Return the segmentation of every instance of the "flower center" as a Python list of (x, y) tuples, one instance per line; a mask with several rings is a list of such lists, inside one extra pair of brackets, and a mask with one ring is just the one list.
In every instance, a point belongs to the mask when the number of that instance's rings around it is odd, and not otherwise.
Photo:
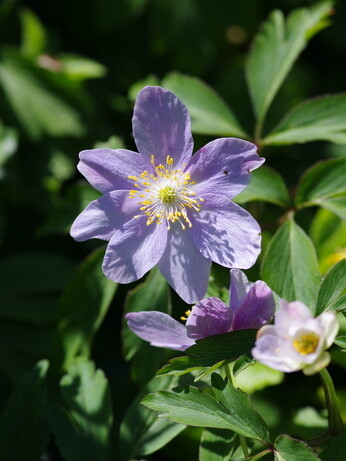
[(315, 352), (316, 349), (320, 338), (319, 337), (316, 333), (312, 332), (308, 332), (302, 334), (296, 338), (293, 342), (293, 346), (296, 350), (298, 352), (303, 355), (311, 354), (311, 353)]
[[(186, 223), (189, 227), (193, 227), (188, 215), (187, 210), (192, 209), (196, 211), (200, 211), (200, 202), (204, 201), (202, 197), (197, 198), (195, 192), (188, 187), (196, 183), (191, 180), (189, 172), (185, 172), (181, 169), (173, 170), (173, 157), (167, 156), (165, 165), (160, 164), (156, 166), (153, 154), (151, 157), (151, 163), (156, 171), (152, 174), (145, 170), (138, 176), (129, 176), (129, 179), (135, 180), (134, 186), (136, 189), (130, 191), (129, 198), (141, 198), (138, 202), (139, 208), (142, 213), (148, 216), (146, 224), (149, 225), (153, 223), (160, 224), (164, 221), (170, 230), (170, 224), (178, 221), (183, 229), (186, 229)], [(136, 215), (135, 218), (139, 217), (141, 215)]]

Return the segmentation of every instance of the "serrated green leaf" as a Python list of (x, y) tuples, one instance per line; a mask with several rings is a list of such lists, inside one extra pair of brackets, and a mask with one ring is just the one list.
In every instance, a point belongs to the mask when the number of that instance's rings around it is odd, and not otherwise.
[(255, 38), (246, 68), (246, 72), (249, 88), (257, 119), (263, 121), (266, 113), (277, 92), (294, 63), (312, 35), (326, 25), (325, 18), (330, 12), (332, 6), (332, 2), (326, 1), (308, 8), (295, 9), (287, 18), (286, 22), (281, 11), (277, 10), (273, 11)]
[(230, 383), (229, 383), (227, 378), (223, 379), (219, 374), (213, 372), (211, 379), (213, 393), (218, 401), (229, 411), (232, 416), (235, 427), (233, 430), (237, 433), (246, 437), (251, 437), (265, 442), (269, 442), (269, 431), (263, 419), (256, 411), (248, 395), (238, 388), (236, 388)]
[(183, 424), (200, 427), (208, 427), (233, 430), (239, 434), (252, 437), (244, 427), (238, 427), (239, 420), (220, 403), (204, 391), (191, 386), (179, 386), (179, 388), (175, 388), (173, 392), (165, 391), (161, 391), (146, 396), (142, 402), (146, 406), (160, 413), (160, 417), (166, 418), (177, 422)]
[(296, 203), (299, 208), (318, 205), (338, 214), (341, 218), (345, 215), (346, 209), (346, 159), (340, 158), (318, 163), (309, 169), (302, 177), (298, 185), (296, 195)]
[(57, 137), (62, 136), (80, 136), (84, 131), (78, 112), (69, 104), (57, 95), (55, 89), (49, 88), (34, 68), (30, 68), (27, 64), (18, 60), (7, 59), (9, 60), (3, 60), (0, 66), (0, 82), (6, 97), (16, 116), (26, 131), (33, 139), (40, 139), (44, 134)]
[(233, 361), (239, 358), (241, 355), (248, 354), (251, 350), (254, 344), (256, 335), (256, 330), (244, 330), (232, 331), (228, 333), (209, 337), (196, 341), (196, 344), (192, 346), (185, 351), (189, 356), (206, 360), (206, 364), (210, 364), (211, 361), (215, 364), (223, 360)]
[(61, 393), (66, 407), (58, 407), (50, 413), (50, 418), (57, 445), (64, 458), (68, 461), (89, 461), (96, 459), (102, 461), (110, 460), (110, 435), (113, 417), (110, 392), (106, 378), (101, 370), (96, 370), (92, 362), (80, 357), (71, 363), (68, 369), (68, 374), (64, 375), (60, 382)]
[(219, 362), (215, 364), (213, 359), (209, 359), (209, 362), (207, 357), (196, 357), (182, 356), (184, 357), (179, 357), (169, 360), (169, 363), (164, 366), (157, 372), (157, 376), (171, 375), (180, 376), (195, 370), (201, 370), (206, 369), (206, 371), (210, 369), (214, 369), (214, 365), (220, 366), (225, 362), (223, 361)]
[(274, 446), (275, 450), (275, 461), (320, 461), (320, 459), (316, 453), (304, 442), (300, 440), (295, 439), (287, 435), (281, 435), (276, 438)]
[(199, 449), (199, 461), (230, 461), (231, 457), (235, 450), (235, 439), (236, 435), (232, 431), (217, 429), (205, 429), (202, 434)]
[(234, 201), (240, 204), (252, 201), (264, 201), (278, 205), (282, 207), (287, 207), (289, 204), (289, 194), (286, 186), (281, 176), (273, 169), (266, 167), (262, 167), (252, 172), (252, 177), (250, 183), (239, 195), (235, 197)]
[(247, 137), (235, 117), (231, 110), (215, 91), (199, 79), (175, 72), (169, 74), (162, 80), (161, 85), (171, 91), (182, 100), (190, 112), (192, 124), (192, 131), (196, 133), (215, 135)]
[(295, 223), (293, 219), (289, 219), (276, 233), (269, 244), (261, 265), (261, 275), (264, 281), (281, 297), (289, 301), (293, 301), (298, 300), (304, 303), (314, 312), (318, 288), (321, 282), (315, 249), (310, 239), (300, 227)]
[(105, 277), (101, 269), (102, 262), (104, 254), (104, 247), (100, 249), (92, 253), (81, 265), (75, 277), (72, 281), (66, 288), (60, 300), (60, 316), (61, 320), (58, 326), (55, 348), (56, 353), (55, 362), (55, 366), (60, 366), (67, 367), (72, 360), (78, 355), (82, 354), (88, 357), (90, 353), (91, 344), (93, 337), (107, 312), (118, 285)]
[(273, 144), (276, 145), (302, 143), (319, 140), (325, 140), (338, 143), (346, 142), (346, 94), (338, 94), (336, 95), (327, 95), (305, 101), (290, 111), (279, 123), (261, 142), (265, 145)]
[(343, 259), (338, 263), (329, 271), (324, 279), (321, 284), (318, 294), (316, 308), (316, 315), (318, 315), (324, 311), (331, 308), (342, 293), (346, 287), (346, 259)]
[[(166, 313), (170, 313), (170, 293), (169, 286), (166, 281), (157, 268), (153, 268), (150, 273), (143, 283), (136, 286), (133, 290), (129, 291), (126, 297), (124, 307), (125, 313), (131, 312), (148, 311), (158, 311)], [(122, 332), (123, 346), (123, 351), (125, 360), (130, 360), (138, 350), (143, 341), (130, 330), (124, 321)]]
[(47, 394), (44, 381), (48, 366), (48, 361), (41, 361), (35, 365), (35, 367), (22, 378), (11, 395), (3, 412), (0, 423), (0, 459), (5, 460), (18, 460), (37, 461), (44, 451), (49, 441), (49, 428), (45, 416), (47, 401)]
[(144, 406), (140, 403), (144, 396), (150, 393), (160, 390), (166, 390), (176, 386), (178, 382), (175, 377), (165, 377), (161, 378), (153, 378), (144, 388), (128, 409), (120, 427), (120, 446), (121, 460), (126, 461), (136, 456), (146, 456), (158, 450), (186, 428), (186, 426), (178, 424), (162, 419), (158, 419), (157, 414)]

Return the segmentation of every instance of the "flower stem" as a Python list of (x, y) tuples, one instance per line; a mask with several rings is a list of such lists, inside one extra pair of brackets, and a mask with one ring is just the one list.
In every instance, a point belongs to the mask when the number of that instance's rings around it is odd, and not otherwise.
[(246, 442), (246, 438), (243, 436), (239, 435), (239, 439), (242, 450), (245, 458), (247, 458), (249, 456), (249, 452), (248, 447)]
[(320, 376), (325, 395), (326, 405), (328, 412), (329, 428), (329, 432), (334, 435), (338, 434), (342, 431), (343, 425), (340, 415), (334, 385), (331, 377), (329, 373), (326, 368), (325, 368), (320, 371)]

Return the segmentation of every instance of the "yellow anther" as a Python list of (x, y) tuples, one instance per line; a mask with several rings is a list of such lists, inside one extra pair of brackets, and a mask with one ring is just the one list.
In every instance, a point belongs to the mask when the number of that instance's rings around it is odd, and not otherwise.
[(191, 314), (191, 310), (187, 310), (185, 313), (186, 317), (185, 316), (181, 316), (180, 319), (186, 321), (190, 314)]

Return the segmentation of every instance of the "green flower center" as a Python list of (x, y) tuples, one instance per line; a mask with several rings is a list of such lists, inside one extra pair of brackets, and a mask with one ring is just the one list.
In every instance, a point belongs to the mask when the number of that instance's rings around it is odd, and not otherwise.
[(297, 337), (293, 342), (293, 346), (297, 352), (298, 352), (303, 355), (311, 354), (311, 353), (315, 352), (319, 342), (319, 337), (316, 333), (312, 332), (307, 332), (309, 333), (304, 333)]
[(173, 187), (167, 186), (162, 189), (158, 191), (158, 196), (161, 201), (161, 202), (170, 204), (175, 202), (177, 198), (176, 190)]

